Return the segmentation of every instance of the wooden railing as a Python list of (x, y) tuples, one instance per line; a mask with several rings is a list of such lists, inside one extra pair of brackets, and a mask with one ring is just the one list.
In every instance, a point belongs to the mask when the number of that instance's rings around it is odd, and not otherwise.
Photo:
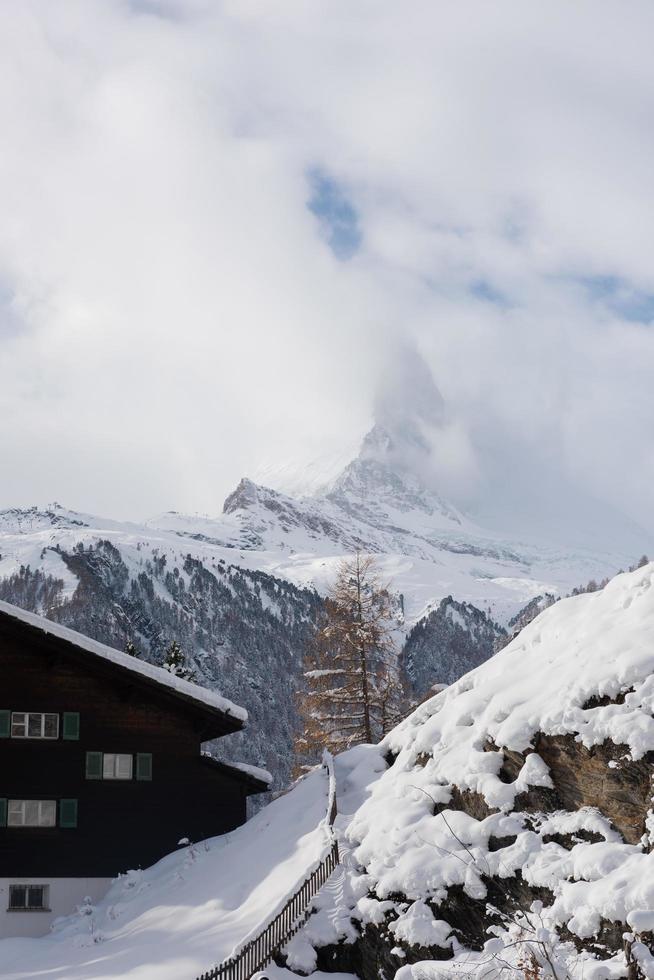
[(331, 875), (340, 861), (338, 844), (332, 828), (337, 814), (337, 809), (333, 761), (329, 755), (325, 754), (323, 761), (329, 777), (329, 794), (328, 809), (325, 822), (328, 828), (331, 839), (330, 849), (273, 918), (226, 960), (201, 976), (197, 980), (248, 980), (271, 961), (274, 955), (299, 931), (309, 918), (312, 900)]

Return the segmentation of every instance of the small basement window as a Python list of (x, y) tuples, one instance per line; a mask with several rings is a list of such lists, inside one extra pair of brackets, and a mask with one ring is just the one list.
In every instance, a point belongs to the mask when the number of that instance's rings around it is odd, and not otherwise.
[(56, 827), (56, 800), (13, 800), (9, 799), (7, 810), (7, 825), (15, 827)]
[(9, 900), (8, 911), (49, 911), (49, 886), (45, 885), (10, 885), (9, 890)]
[(57, 739), (59, 735), (59, 715), (55, 713), (17, 712), (12, 712), (11, 721), (11, 738), (50, 739)]
[(133, 764), (133, 756), (130, 754), (121, 754), (105, 753), (103, 756), (103, 779), (132, 780)]

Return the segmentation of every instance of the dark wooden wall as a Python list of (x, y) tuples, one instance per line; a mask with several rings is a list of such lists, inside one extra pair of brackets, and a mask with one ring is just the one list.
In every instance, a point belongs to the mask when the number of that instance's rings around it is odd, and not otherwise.
[[(31, 643), (0, 628), (0, 710), (80, 713), (80, 741), (58, 741), (0, 738), (0, 799), (78, 799), (78, 828), (0, 828), (0, 876), (87, 877), (112, 876), (132, 868), (145, 867), (175, 849), (181, 837), (197, 840), (232, 830), (246, 820), (246, 794), (242, 782), (203, 763), (200, 754), (201, 719), (192, 710), (112, 676), (110, 670), (94, 673), (53, 650), (48, 642)], [(152, 753), (153, 781), (86, 780), (85, 775), (85, 751)]]

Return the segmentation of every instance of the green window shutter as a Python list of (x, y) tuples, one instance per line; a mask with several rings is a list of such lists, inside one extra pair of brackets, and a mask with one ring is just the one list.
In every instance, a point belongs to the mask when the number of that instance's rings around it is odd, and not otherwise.
[(136, 779), (142, 781), (148, 781), (152, 780), (152, 753), (138, 753), (136, 759)]
[(0, 738), (8, 738), (10, 735), (11, 711), (3, 708), (0, 712)]
[(80, 716), (78, 712), (63, 712), (63, 740), (79, 740), (80, 726)]
[(87, 751), (86, 754), (86, 779), (102, 779), (103, 769), (103, 752)]
[(63, 828), (77, 828), (78, 803), (77, 799), (61, 799), (59, 806), (59, 826)]
[(0, 798), (0, 827), (5, 827), (7, 824), (7, 799), (3, 798)]

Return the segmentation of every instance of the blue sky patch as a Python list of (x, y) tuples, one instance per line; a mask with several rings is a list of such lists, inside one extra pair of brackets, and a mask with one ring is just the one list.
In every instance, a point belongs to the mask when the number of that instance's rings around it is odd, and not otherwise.
[(579, 278), (579, 282), (586, 288), (592, 299), (602, 304), (615, 314), (629, 321), (649, 324), (654, 321), (654, 294), (643, 291), (633, 287), (626, 280), (612, 276), (592, 276)]
[(477, 280), (471, 284), (470, 291), (477, 299), (497, 305), (507, 307), (509, 303), (506, 296), (498, 290), (490, 283), (486, 280)]
[(319, 221), (323, 235), (334, 255), (341, 260), (349, 260), (359, 249), (363, 240), (356, 209), (339, 183), (320, 169), (309, 171), (308, 178), (311, 191), (307, 206)]
[(14, 292), (0, 276), (0, 340), (16, 336), (20, 333), (24, 325), (16, 309)]

